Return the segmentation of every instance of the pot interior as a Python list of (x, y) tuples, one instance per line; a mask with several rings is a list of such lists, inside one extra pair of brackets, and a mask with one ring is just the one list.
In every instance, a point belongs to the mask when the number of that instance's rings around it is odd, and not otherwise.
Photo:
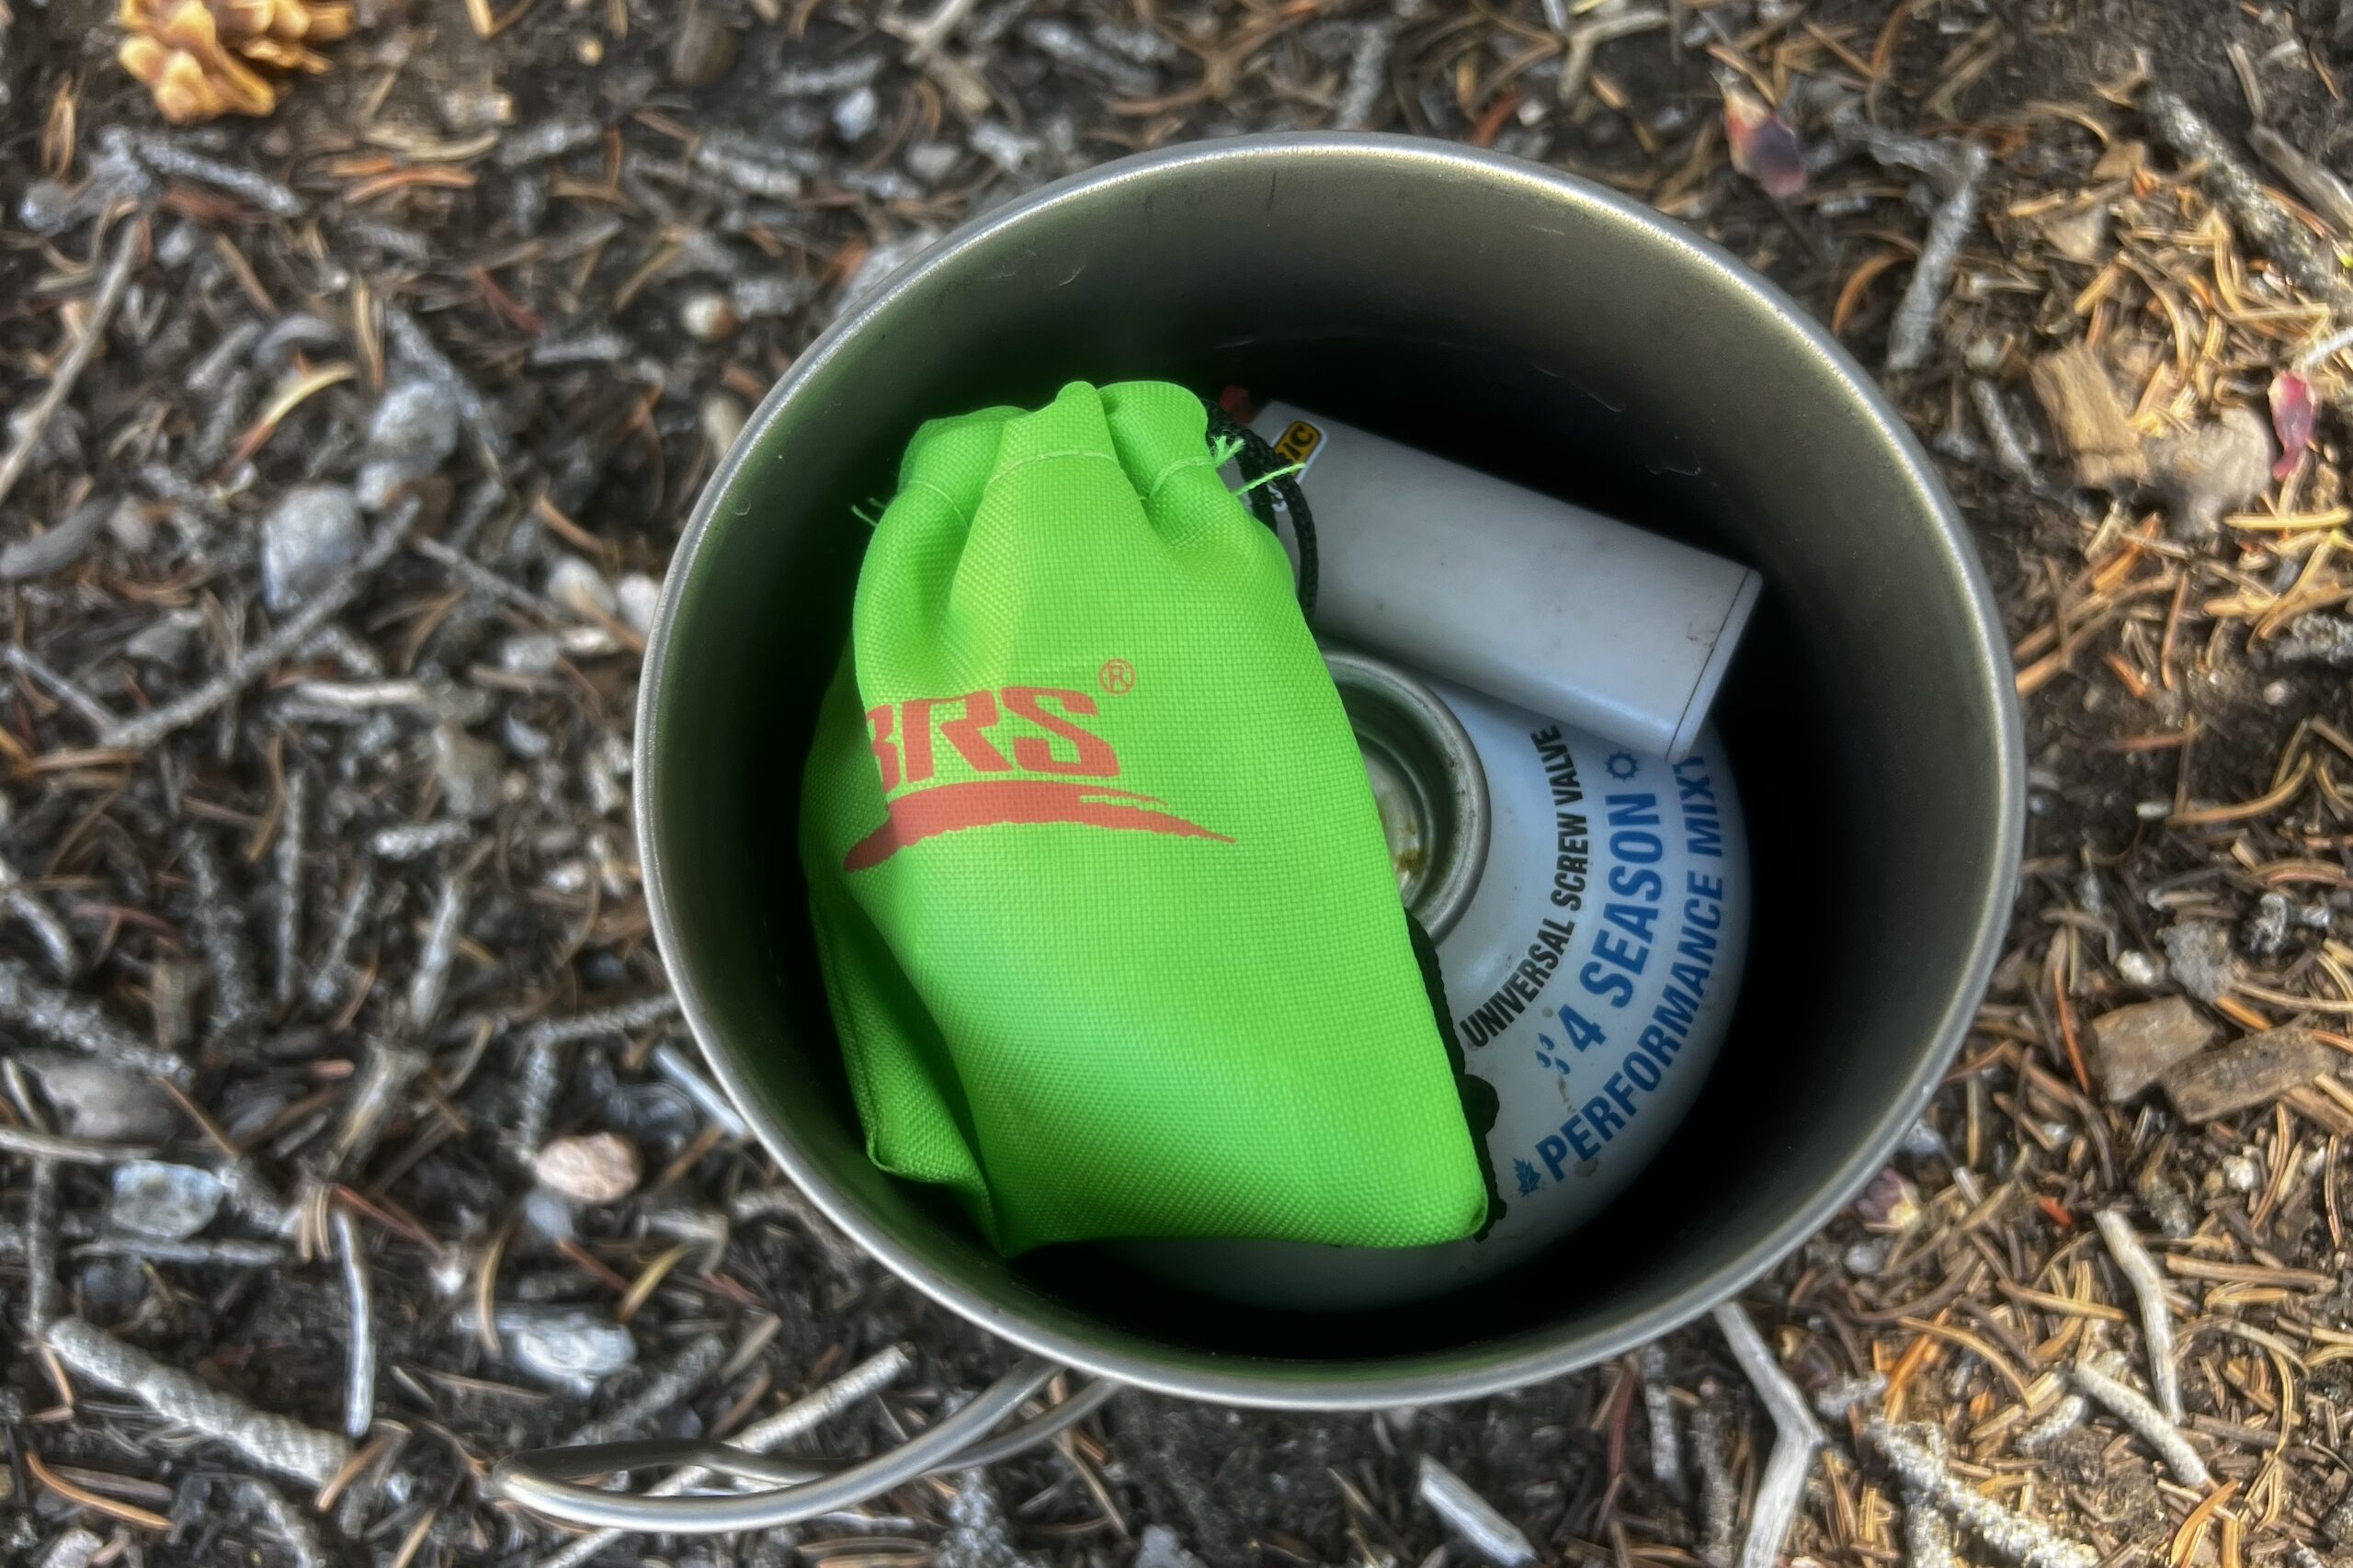
[[(1843, 1203), (1910, 1122), (1968, 1021), (2007, 910), (2019, 831), (2018, 742), (2006, 658), (1960, 527), (1915, 448), (1839, 353), (1720, 254), (1594, 188), (1426, 143), (1296, 140), (1210, 144), (1032, 200), (902, 279), (771, 396), (711, 486), (676, 562), (650, 664), (641, 733), (641, 826), (666, 958), (715, 1069), (790, 1172), (861, 1240), (932, 1293), (1013, 1340), (1137, 1382), (1244, 1402), (1347, 1406), (1476, 1392), (1601, 1358), (1699, 1312), (1764, 1268)], [(1361, 1314), (1282, 1315), (1192, 1298), (1080, 1246), (1000, 1259), (939, 1194), (884, 1177), (868, 1162), (814, 965), (794, 841), (801, 771), (822, 689), (841, 653), (864, 529), (850, 506), (889, 493), (898, 454), (922, 418), (995, 403), (1040, 403), (1066, 381), (1142, 377), (1275, 395), (1757, 566), (1768, 588), (1718, 708), (1754, 839), (1756, 924), (1738, 1017), (1698, 1106), (1665, 1152), (1602, 1218), (1475, 1298)]]

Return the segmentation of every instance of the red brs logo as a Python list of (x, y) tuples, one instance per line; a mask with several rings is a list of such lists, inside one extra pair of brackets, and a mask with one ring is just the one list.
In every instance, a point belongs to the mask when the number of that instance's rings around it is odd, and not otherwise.
[[(908, 787), (888, 802), (888, 819), (848, 852), (844, 868), (851, 872), (877, 865), (899, 849), (942, 834), (999, 824), (1059, 823), (1230, 842), (1233, 840), (1167, 812), (1158, 798), (1097, 782), (1120, 776), (1121, 763), (1110, 743), (1074, 721), (1097, 716), (1097, 699), (1081, 690), (1036, 687), (1010, 687), (942, 699), (916, 699), (869, 710), (871, 746), (885, 794)], [(958, 775), (973, 775), (939, 781), (943, 747)]]

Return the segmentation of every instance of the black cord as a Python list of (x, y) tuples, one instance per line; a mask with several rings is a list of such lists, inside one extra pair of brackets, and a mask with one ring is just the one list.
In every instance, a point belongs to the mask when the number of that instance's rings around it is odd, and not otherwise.
[(1318, 584), (1318, 556), (1313, 520), (1295, 474), (1280, 472), (1290, 467), (1257, 432), (1238, 421), (1215, 402), (1203, 399), (1208, 415), (1207, 435), (1212, 445), (1228, 438), (1236, 444), (1235, 465), (1249, 486), (1244, 496), (1259, 520), (1271, 530), (1277, 528), (1276, 501), (1290, 517), (1299, 552), (1298, 597), (1303, 618), (1313, 619)]

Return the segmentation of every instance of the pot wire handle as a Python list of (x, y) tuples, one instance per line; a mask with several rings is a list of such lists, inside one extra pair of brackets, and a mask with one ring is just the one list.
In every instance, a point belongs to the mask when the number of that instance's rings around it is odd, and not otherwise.
[[(493, 1469), (490, 1485), (497, 1494), (546, 1517), (574, 1526), (670, 1534), (711, 1534), (772, 1528), (851, 1506), (928, 1474), (995, 1463), (1056, 1436), (1106, 1403), (1122, 1385), (1102, 1379), (1083, 1386), (1049, 1411), (994, 1437), (985, 1435), (1066, 1369), (1039, 1358), (1025, 1358), (969, 1403), (893, 1450), (862, 1460), (762, 1455), (713, 1439), (627, 1441), (529, 1450), (506, 1457)], [(689, 1465), (738, 1480), (767, 1483), (766, 1488), (732, 1495), (643, 1495), (577, 1484), (581, 1478), (621, 1471)]]

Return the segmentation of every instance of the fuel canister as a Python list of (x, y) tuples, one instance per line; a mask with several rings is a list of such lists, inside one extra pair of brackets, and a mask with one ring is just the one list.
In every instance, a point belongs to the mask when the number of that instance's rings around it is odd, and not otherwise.
[[(1251, 426), (1291, 464), (1318, 525), (1320, 578), (1313, 621), (1317, 633), (1554, 717), (1632, 751), (1679, 763), (1696, 741), (1760, 591), (1760, 576), (1750, 568), (1318, 415), (1279, 403), (1262, 407)], [(1286, 517), (1278, 530), (1296, 559), (1298, 543)]]
[(1407, 904), (1434, 938), (1452, 1023), (1470, 1073), (1494, 1088), (1500, 1108), (1486, 1140), (1503, 1207), (1483, 1237), (1430, 1247), (1388, 1250), (1242, 1240), (1158, 1240), (1119, 1244), (1123, 1256), (1158, 1275), (1247, 1305), (1318, 1310), (1377, 1307), (1426, 1298), (1488, 1278), (1529, 1258), (1596, 1215), (1657, 1154), (1688, 1109), (1724, 1039), (1741, 979), (1751, 912), (1747, 840), (1731, 775), (1713, 729), (1699, 729), (1682, 760), (1671, 763), (1449, 682), (1423, 680), (1382, 661), (1327, 648), (1327, 661), (1361, 745)]

